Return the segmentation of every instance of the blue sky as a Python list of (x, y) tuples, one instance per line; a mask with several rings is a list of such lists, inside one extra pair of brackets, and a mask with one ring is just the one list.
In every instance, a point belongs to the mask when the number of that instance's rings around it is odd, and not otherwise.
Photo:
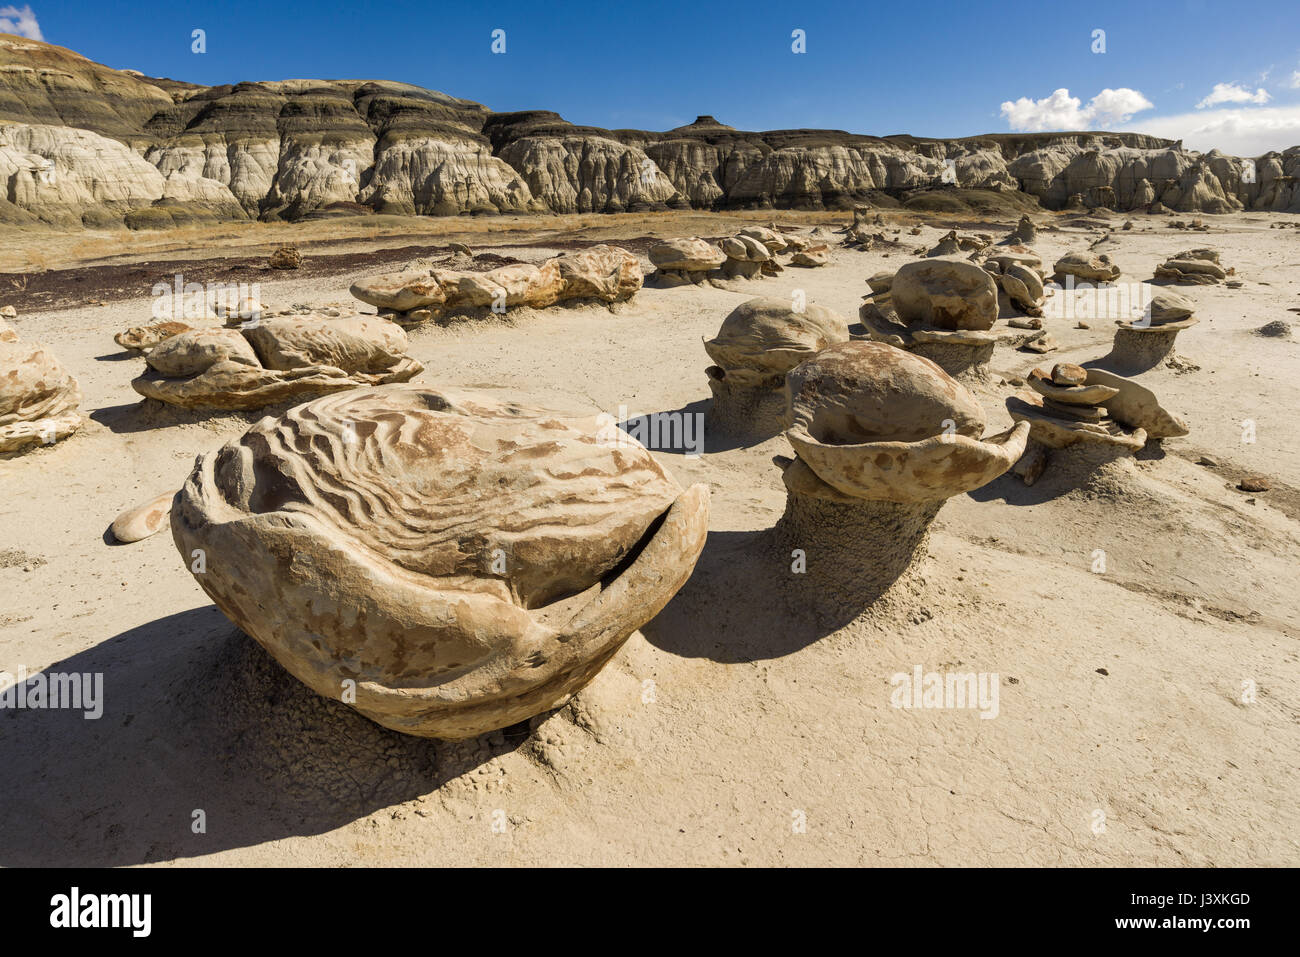
[[(274, 0), (224, 2), (36, 0), (10, 8), (0, 0), (0, 30), (32, 32), (110, 66), (207, 84), (260, 79), (361, 77), (405, 81), (478, 101), (497, 111), (546, 107), (579, 124), (666, 130), (707, 112), (740, 129), (832, 128), (864, 133), (955, 136), (1023, 129), (1099, 128), (1138, 129), (1248, 156), (1300, 143), (1300, 2), (1265, 0), (1237, 7), (1203, 0), (1076, 4), (1038, 3), (774, 2), (722, 3), (651, 0), (565, 4), (486, 2), (293, 3)], [(492, 30), (505, 30), (506, 53), (492, 54)], [(206, 53), (193, 53), (191, 34), (206, 30)], [(794, 30), (805, 31), (806, 53), (792, 52)], [(1105, 52), (1094, 52), (1096, 30), (1104, 31)]]

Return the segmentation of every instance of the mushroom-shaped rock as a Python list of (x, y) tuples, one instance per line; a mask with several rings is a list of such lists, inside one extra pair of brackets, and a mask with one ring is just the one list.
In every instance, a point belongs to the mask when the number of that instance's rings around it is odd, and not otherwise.
[[(1025, 380), (1030, 389), (1007, 399), (1007, 408), (1015, 421), (1029, 423), (1031, 443), (1046, 448), (1053, 471), (1060, 469), (1065, 482), (1081, 483), (1112, 462), (1135, 455), (1149, 440), (1187, 434), (1186, 424), (1163, 409), (1153, 393), (1127, 379), (1099, 369), (1085, 369), (1082, 382), (1062, 372), (1059, 365), (1049, 374), (1035, 368)], [(1041, 450), (1031, 449), (1031, 454), (1042, 455)]]
[(71, 435), (83, 422), (78, 410), (81, 394), (78, 384), (53, 355), (41, 346), (23, 343), (12, 329), (0, 320), (0, 454), (25, 451), (35, 446), (52, 444)]
[(946, 330), (989, 330), (997, 319), (997, 287), (991, 276), (979, 266), (966, 262), (942, 260), (912, 262), (905, 265), (894, 275), (890, 290), (893, 306), (902, 321), (909, 324), (915, 323)]
[(1060, 258), (1054, 265), (1055, 277), (1063, 283), (1069, 276), (1078, 281), (1093, 283), (1108, 283), (1117, 280), (1121, 274), (1120, 268), (1112, 262), (1107, 254), (1093, 254), (1089, 252), (1071, 252)]
[(879, 292), (860, 309), (860, 316), (872, 339), (891, 344), (931, 359), (953, 376), (981, 380), (999, 337), (990, 331), (999, 314), (998, 284), (988, 271), (967, 261), (936, 259), (907, 263), (892, 278), (887, 292)]
[(1183, 250), (1155, 268), (1154, 278), (1180, 284), (1193, 284), (1208, 285), (1221, 283), (1227, 278), (1228, 273), (1221, 264), (1220, 255), (1217, 251), (1206, 248)]
[(554, 709), (591, 680), (633, 632), (655, 616), (687, 580), (706, 539), (709, 494), (702, 484), (683, 490), (645, 449), (625, 434), (605, 440), (599, 415), (528, 407), (509, 395), (383, 386), (327, 396), (260, 422), (241, 438), (199, 458), (171, 511), (174, 542), (210, 599), (293, 675), (324, 697), (346, 701), (371, 720), (406, 734), (452, 739), (476, 736)]
[(1173, 355), (1176, 338), (1179, 332), (1198, 323), (1194, 315), (1195, 304), (1184, 296), (1167, 289), (1157, 289), (1152, 295), (1141, 316), (1133, 320), (1116, 320), (1117, 327), (1111, 352), (1098, 363), (1113, 368), (1126, 375), (1136, 374), (1157, 367)]
[(251, 323), (238, 329), (194, 329), (169, 338), (148, 352), (146, 373), (132, 381), (132, 387), (143, 396), (186, 408), (255, 409), (297, 398), (372, 385), (407, 381), (423, 370), (420, 363), (406, 354), (409, 342), (403, 329), (384, 319), (361, 316), (337, 319), (302, 316)]
[(651, 247), (648, 252), (649, 259), (656, 268), (655, 278), (663, 285), (697, 284), (703, 281), (727, 259), (726, 255), (711, 243), (696, 237), (685, 239), (672, 239), (661, 242)]
[(796, 457), (780, 462), (788, 492), (786, 510), (776, 529), (783, 547), (803, 549), (808, 573), (800, 576), (810, 601), (842, 610), (858, 610), (881, 595), (922, 558), (929, 525), (947, 498), (981, 486), (1005, 472), (1023, 453), (1029, 429), (1025, 424), (984, 440), (985, 412), (970, 393), (932, 361), (881, 343), (860, 340), (833, 345), (787, 374), (788, 436)]
[(786, 374), (795, 366), (833, 344), (849, 340), (845, 319), (828, 309), (811, 303), (796, 312), (789, 299), (757, 298), (741, 304), (727, 315), (716, 337), (703, 343), (706, 351), (715, 364), (706, 370), (713, 396), (706, 427), (735, 437), (761, 439), (777, 434), (782, 427), (786, 405), (784, 389)]

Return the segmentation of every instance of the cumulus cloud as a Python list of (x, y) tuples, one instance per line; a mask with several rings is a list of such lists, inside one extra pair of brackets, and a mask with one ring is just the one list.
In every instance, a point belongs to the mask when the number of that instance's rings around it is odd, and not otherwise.
[(1246, 103), (1260, 105), (1267, 103), (1271, 98), (1267, 91), (1261, 87), (1253, 93), (1247, 89), (1237, 84), (1227, 83), (1217, 83), (1213, 88), (1210, 94), (1196, 104), (1196, 109), (1204, 109), (1226, 103)]
[(1293, 72), (1288, 85), (1293, 89), (1300, 89), (1300, 70), (1298, 70)]
[(29, 5), (25, 5), (21, 8), (11, 5), (0, 7), (0, 33), (6, 33), (16, 35), (35, 40), (44, 40), (36, 16)]
[(1216, 148), (1231, 155), (1254, 157), (1270, 151), (1281, 151), (1291, 146), (1300, 145), (1300, 105), (1281, 107), (1222, 108), (1146, 119), (1137, 124), (1128, 125), (1126, 129), (1171, 139), (1182, 140), (1185, 147), (1202, 152)]
[(1071, 96), (1067, 88), (1055, 90), (1048, 98), (1036, 100), (1025, 97), (1001, 103), (1001, 113), (1013, 130), (1028, 132), (1071, 130), (1104, 129), (1129, 120), (1136, 113), (1153, 108), (1153, 104), (1137, 90), (1127, 88), (1105, 89), (1091, 99), (1085, 107), (1080, 98)]

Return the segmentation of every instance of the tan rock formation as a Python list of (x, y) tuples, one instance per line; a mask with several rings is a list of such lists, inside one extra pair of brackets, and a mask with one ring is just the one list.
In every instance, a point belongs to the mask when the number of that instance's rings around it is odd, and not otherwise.
[(78, 384), (53, 355), (40, 346), (23, 343), (12, 329), (0, 320), (0, 454), (23, 452), (40, 445), (49, 445), (68, 437), (79, 428), (83, 420), (78, 410), (81, 394)]
[(785, 375), (796, 366), (834, 343), (849, 341), (846, 321), (829, 309), (810, 303), (797, 312), (788, 299), (756, 298), (739, 305), (726, 316), (716, 337), (703, 343), (706, 351), (715, 364), (706, 369), (713, 398), (706, 421), (708, 430), (744, 439), (762, 439), (780, 432), (786, 411)]
[(649, 259), (656, 268), (655, 278), (663, 285), (699, 284), (705, 281), (709, 275), (720, 267), (727, 257), (713, 244), (697, 237), (666, 240), (651, 247), (648, 252)]
[(457, 310), (490, 307), (496, 312), (505, 312), (509, 307), (524, 306), (544, 308), (562, 301), (596, 299), (610, 304), (631, 298), (641, 287), (644, 279), (638, 258), (620, 247), (599, 244), (588, 249), (547, 260), (540, 265), (514, 264), (481, 273), (440, 269), (412, 270), (358, 280), (350, 288), (352, 296), (381, 310), (396, 322), (407, 323), (439, 318)]
[[(1048, 465), (1060, 474), (1061, 484), (1088, 484), (1099, 470), (1140, 450), (1150, 440), (1188, 434), (1186, 424), (1163, 408), (1153, 392), (1123, 377), (1098, 369), (1056, 365), (1050, 374), (1036, 368), (1025, 380), (1029, 388), (1006, 400), (1008, 410), (1015, 421), (1029, 424), (1031, 441), (1043, 449), (1031, 449), (1030, 456), (1041, 459), (1032, 470), (1018, 469), (1027, 484), (1033, 484)], [(1084, 371), (1083, 381), (1071, 373), (1075, 371)]]
[(929, 526), (946, 499), (985, 484), (1010, 468), (1023, 452), (1030, 427), (1023, 425), (984, 440), (984, 409), (965, 389), (931, 361), (878, 342), (853, 341), (830, 346), (787, 374), (788, 437), (796, 456), (780, 462), (788, 495), (786, 510), (776, 529), (778, 541), (807, 555), (807, 574), (796, 576), (803, 600), (836, 613), (860, 611), (885, 593), (924, 558)]
[(198, 460), (173, 509), (172, 530), (178, 549), (208, 597), (291, 673), (322, 696), (344, 701), (375, 722), (406, 734), (453, 739), (482, 735), (557, 707), (593, 678), (631, 633), (655, 616), (687, 579), (704, 544), (708, 520), (708, 489), (698, 484), (684, 491), (636, 441), (599, 442), (599, 416), (527, 407), (509, 396), (396, 387), (361, 390), (318, 400), (258, 424), (243, 437)]
[(126, 510), (119, 514), (110, 527), (110, 531), (118, 542), (125, 544), (137, 542), (153, 535), (169, 524), (171, 505), (176, 493), (169, 490), (146, 503)]
[(367, 317), (332, 319), (297, 317), (252, 322), (238, 329), (220, 328), (190, 330), (169, 338), (154, 347), (146, 356), (147, 371), (132, 381), (132, 387), (143, 396), (187, 408), (256, 409), (298, 398), (352, 389), (362, 386), (407, 381), (422, 371), (422, 364), (407, 355), (408, 340), (401, 328), (383, 318)]
[(1166, 262), (1156, 267), (1154, 278), (1180, 284), (1207, 285), (1223, 283), (1229, 274), (1221, 265), (1220, 255), (1216, 250), (1205, 248), (1183, 250), (1169, 258)]
[(1121, 274), (1120, 268), (1112, 262), (1107, 254), (1094, 254), (1087, 252), (1071, 252), (1060, 258), (1053, 266), (1056, 280), (1063, 284), (1067, 276), (1072, 276), (1078, 281), (1090, 283), (1107, 283), (1116, 281)]

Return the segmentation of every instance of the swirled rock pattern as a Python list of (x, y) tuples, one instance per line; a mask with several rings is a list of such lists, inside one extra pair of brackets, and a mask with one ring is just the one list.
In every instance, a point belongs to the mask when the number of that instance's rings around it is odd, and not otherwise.
[(321, 695), (345, 701), (374, 721), (404, 733), (443, 738), (465, 738), (512, 724), (557, 706), (591, 679), (633, 631), (652, 618), (686, 581), (703, 546), (707, 528), (708, 490), (699, 484), (684, 491), (635, 440), (620, 432), (610, 436), (597, 415), (529, 407), (503, 395), (387, 386), (323, 398), (263, 421), (238, 440), (200, 458), (173, 507), (172, 528), (177, 547), (211, 599), (291, 673)]

